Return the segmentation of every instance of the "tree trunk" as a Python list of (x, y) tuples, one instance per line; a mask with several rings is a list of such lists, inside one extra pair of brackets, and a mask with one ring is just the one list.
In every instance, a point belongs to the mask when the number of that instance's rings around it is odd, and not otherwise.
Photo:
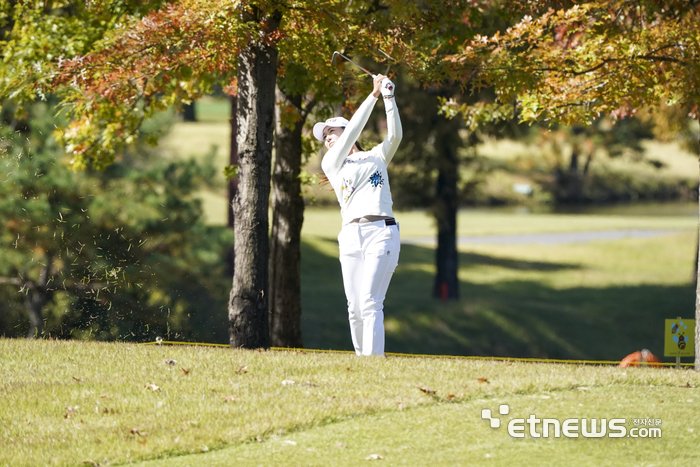
[[(700, 371), (700, 279), (700, 258), (698, 258), (697, 267), (697, 272), (695, 276), (695, 348), (695, 371)], [(698, 230), (698, 245), (700, 245), (700, 227)], [(698, 164), (700, 168), (700, 158), (698, 158)], [(698, 200), (700, 200), (700, 191), (698, 193)], [(700, 208), (700, 202), (698, 202), (699, 210)], [(700, 188), (698, 185), (698, 191)]]
[[(231, 95), (230, 100), (231, 105), (230, 114), (231, 135), (230, 140), (230, 157), (229, 164), (233, 166), (238, 166), (237, 125), (237, 98)], [(228, 201), (227, 205), (228, 217), (228, 227), (233, 230), (234, 228), (234, 221), (233, 202), (237, 193), (238, 183), (238, 177), (235, 177), (228, 181)], [(234, 274), (235, 251), (233, 245), (227, 256), (227, 268), (228, 276), (232, 278)]]
[(433, 288), (433, 296), (444, 300), (459, 298), (458, 261), (458, 254), (456, 245), (457, 233), (457, 212), (459, 201), (459, 195), (457, 185), (459, 174), (459, 165), (457, 151), (459, 147), (457, 120), (453, 122), (445, 121), (443, 127), (445, 131), (438, 131), (436, 141), (438, 153), (438, 173), (434, 211), (438, 229), (436, 257), (436, 275)]
[(35, 288), (30, 288), (25, 296), (25, 305), (27, 310), (30, 323), (30, 328), (27, 335), (27, 338), (32, 339), (41, 337), (43, 330), (43, 320), (42, 311), (48, 300), (45, 292)]
[(278, 347), (302, 347), (301, 324), (301, 288), (300, 273), (301, 251), (301, 231), (303, 220), (304, 207), (299, 177), (302, 159), (302, 133), (303, 121), (297, 121), (292, 128), (283, 124), (280, 105), (292, 105), (297, 111), (301, 109), (302, 99), (301, 95), (287, 96), (277, 87), (277, 110), (275, 144), (275, 160), (272, 178), (272, 209), (273, 213), (270, 252), (270, 332), (272, 345)]
[(49, 291), (47, 287), (50, 279), (53, 255), (48, 251), (44, 260), (45, 264), (41, 269), (39, 276), (38, 281), (32, 285), (27, 285), (28, 290), (25, 296), (25, 304), (30, 322), (30, 327), (27, 337), (31, 339), (40, 337), (43, 331), (43, 308), (51, 298), (53, 292)]
[(555, 178), (557, 186), (556, 196), (559, 203), (580, 203), (583, 198), (583, 190), (582, 175), (579, 169), (579, 148), (577, 142), (573, 145), (570, 163), (567, 171), (558, 166), (555, 170)]
[[(233, 202), (235, 221), (235, 255), (233, 284), (229, 305), (229, 323), (230, 345), (235, 348), (269, 348), (268, 273), (269, 249), (268, 228), (271, 158), (274, 119), (275, 87), (277, 71), (277, 49), (261, 35), (240, 52), (238, 59), (238, 107), (237, 111), (238, 137), (239, 179), (238, 192)], [(264, 21), (264, 34), (270, 34), (277, 30), (282, 15), (275, 11), (262, 19), (258, 9), (257, 14), (242, 13), (247, 21)]]
[(193, 101), (189, 104), (183, 104), (183, 121), (188, 122), (197, 122), (196, 113), (196, 108), (195, 101)]

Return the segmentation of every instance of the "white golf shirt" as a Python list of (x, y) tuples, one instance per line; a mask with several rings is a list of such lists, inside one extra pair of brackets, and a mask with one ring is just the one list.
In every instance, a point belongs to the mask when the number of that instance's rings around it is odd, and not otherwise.
[(343, 225), (363, 216), (384, 216), (393, 217), (392, 204), (387, 167), (394, 155), (402, 138), (402, 127), (394, 99), (384, 99), (387, 122), (387, 135), (383, 142), (368, 151), (363, 151), (348, 155), (368, 120), (377, 99), (370, 94), (353, 116), (341, 136), (323, 158), (321, 165), (333, 188), (340, 204)]

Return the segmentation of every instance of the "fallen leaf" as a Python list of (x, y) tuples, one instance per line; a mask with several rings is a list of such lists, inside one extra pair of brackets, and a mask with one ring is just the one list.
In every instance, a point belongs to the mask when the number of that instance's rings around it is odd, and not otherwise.
[(143, 438), (137, 442), (141, 443), (139, 444), (145, 445), (147, 441), (146, 438)]
[(238, 374), (243, 374), (247, 373), (248, 369), (248, 367), (246, 366), (240, 366), (236, 372)]
[(477, 378), (477, 382), (478, 381), (481, 383), (485, 383), (490, 384), (490, 383), (487, 378)]
[(291, 380), (283, 380), (282, 383), (282, 385), (286, 386), (290, 386), (295, 384), (295, 381)]
[(353, 370), (349, 367), (347, 367), (346, 369), (347, 371), (351, 371)]
[(235, 397), (230, 395), (225, 395), (227, 396), (223, 396), (223, 398), (225, 402), (232, 402), (236, 400)]
[(77, 382), (82, 382), (85, 380), (76, 377), (74, 376), (73, 375), (72, 379)]
[(99, 397), (101, 398), (106, 399), (110, 399), (108, 398), (112, 397), (107, 394), (104, 394)]
[(161, 388), (157, 386), (157, 385), (153, 383), (150, 383), (145, 386), (146, 389), (149, 389), (155, 392), (161, 391)]
[(163, 362), (167, 365), (176, 365), (178, 362), (175, 360), (171, 359), (167, 359)]
[(447, 396), (447, 400), (451, 400), (455, 398), (456, 396), (453, 394), (451, 394)]
[(66, 413), (64, 414), (64, 418), (67, 419), (71, 418), (72, 415), (78, 410), (79, 406), (67, 406), (69, 407), (65, 407)]
[(418, 387), (419, 390), (427, 394), (431, 394), (431, 395), (436, 393), (437, 392), (431, 389), (426, 387)]
[(187, 375), (189, 374), (191, 370), (189, 369), (181, 368), (182, 374), (186, 376)]
[(367, 460), (382, 460), (383, 458), (384, 457), (378, 454), (372, 454), (366, 458), (364, 459)]

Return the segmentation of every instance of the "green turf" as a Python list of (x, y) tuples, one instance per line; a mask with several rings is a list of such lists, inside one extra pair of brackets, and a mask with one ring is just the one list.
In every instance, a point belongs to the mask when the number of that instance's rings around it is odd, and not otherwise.
[[(598, 367), (425, 358), (359, 358), (353, 355), (247, 351), (196, 347), (141, 346), (132, 344), (67, 341), (0, 340), (0, 465), (23, 466), (106, 465), (169, 465), (205, 466), (228, 465), (357, 465), (373, 454), (382, 455), (387, 465), (460, 465), (487, 462), (521, 465), (542, 455), (542, 463), (570, 465), (577, 458), (583, 465), (662, 465), (669, 452), (683, 465), (696, 465), (700, 410), (696, 402), (700, 375), (692, 370)], [(663, 438), (654, 440), (610, 439), (511, 440), (502, 428), (494, 431), (480, 417), (481, 408), (497, 409), (499, 403), (512, 406), (510, 417), (585, 418), (662, 418)]]
[[(665, 319), (694, 316), (695, 287), (691, 282), (696, 237), (693, 231), (645, 239), (632, 239), (553, 246), (521, 245), (476, 245), (459, 247), (460, 300), (443, 302), (431, 296), (434, 274), (434, 248), (415, 245), (403, 245), (398, 267), (385, 301), (385, 320), (388, 351), (397, 352), (460, 355), (486, 355), (615, 360), (646, 347), (656, 354), (663, 354), (663, 328)], [(336, 241), (328, 238), (306, 236), (302, 253), (302, 332), (305, 346), (312, 348), (351, 349)]]
[[(688, 389), (674, 388), (605, 387), (578, 391), (569, 390), (473, 399), (463, 403), (446, 403), (361, 417), (282, 436), (275, 436), (261, 443), (253, 441), (204, 455), (192, 455), (142, 463), (141, 467), (187, 466), (270, 465), (314, 465), (355, 466), (371, 459), (372, 455), (381, 456), (382, 465), (417, 466), (491, 465), (496, 466), (529, 465), (533, 463), (544, 466), (665, 465), (665, 451), (674, 449), (674, 461), (696, 464), (700, 459), (698, 451), (697, 415), (688, 412)], [(481, 408), (491, 408), (495, 412), (497, 405), (507, 403), (513, 411), (503, 424), (511, 418), (526, 418), (532, 413), (540, 417), (560, 419), (609, 417), (630, 420), (649, 417), (662, 420), (661, 439), (640, 438), (610, 439), (537, 438), (513, 439), (503, 429), (491, 429), (481, 417)]]

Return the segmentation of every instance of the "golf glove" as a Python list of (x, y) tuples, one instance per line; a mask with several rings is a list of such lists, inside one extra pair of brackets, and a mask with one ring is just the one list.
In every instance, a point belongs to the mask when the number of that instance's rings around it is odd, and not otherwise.
[(395, 85), (394, 84), (389, 78), (382, 80), (381, 87), (381, 93), (385, 99), (393, 98), (394, 94)]

